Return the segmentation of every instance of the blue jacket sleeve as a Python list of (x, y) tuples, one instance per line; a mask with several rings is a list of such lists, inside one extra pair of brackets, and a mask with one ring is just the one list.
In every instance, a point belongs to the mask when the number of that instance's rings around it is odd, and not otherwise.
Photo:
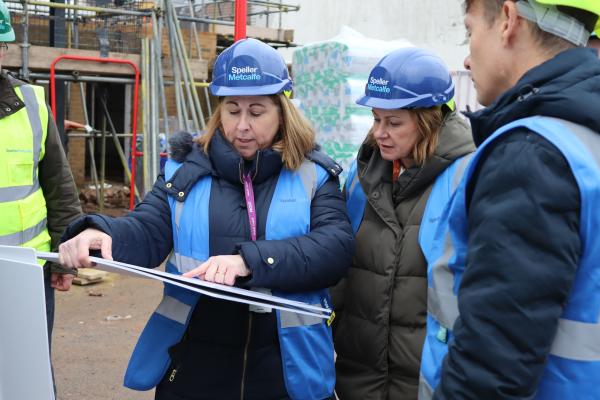
[[(245, 285), (255, 287), (264, 287), (277, 290), (294, 292), (316, 290), (332, 286), (344, 277), (353, 257), (354, 249), (354, 239), (351, 226), (346, 213), (345, 203), (340, 191), (338, 179), (332, 177), (317, 190), (311, 204), (311, 232), (306, 235), (285, 240), (261, 240), (254, 242), (244, 242), (239, 245), (241, 254), (252, 273), (252, 277)], [(275, 261), (271, 266), (267, 262), (268, 257)]]
[(443, 364), (442, 378), (434, 399), (528, 399), (533, 398), (556, 332), (559, 318), (573, 282), (581, 251), (579, 228), (580, 203), (578, 186), (562, 154), (545, 139), (527, 130), (518, 130), (495, 145), (483, 158), (471, 184), (468, 228), (469, 232), (467, 263), (458, 296), (460, 316), (454, 327), (455, 335)]
[(171, 214), (166, 192), (160, 189), (164, 184), (164, 178), (161, 174), (153, 188), (137, 206), (132, 212), (125, 216), (116, 218), (98, 214), (87, 215), (79, 218), (69, 225), (63, 237), (62, 241), (68, 240), (87, 228), (93, 228), (103, 231), (112, 237), (112, 254), (114, 260), (151, 268), (159, 266), (165, 259), (170, 252), (173, 246)]

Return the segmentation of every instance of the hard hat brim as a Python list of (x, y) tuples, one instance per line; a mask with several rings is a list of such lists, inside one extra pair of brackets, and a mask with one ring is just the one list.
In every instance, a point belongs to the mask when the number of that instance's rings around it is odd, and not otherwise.
[(0, 42), (13, 42), (15, 39), (15, 35), (14, 30), (11, 29), (10, 31), (6, 33), (0, 34)]
[(290, 80), (285, 80), (280, 83), (262, 86), (248, 86), (232, 87), (220, 86), (212, 84), (210, 86), (211, 95), (222, 97), (223, 96), (250, 96), (271, 95), (283, 92), (286, 87), (290, 85)]
[(396, 109), (409, 108), (410, 105), (416, 102), (421, 99), (384, 99), (367, 96), (363, 96), (356, 101), (357, 104), (368, 107), (381, 109), (385, 109), (389, 110)]

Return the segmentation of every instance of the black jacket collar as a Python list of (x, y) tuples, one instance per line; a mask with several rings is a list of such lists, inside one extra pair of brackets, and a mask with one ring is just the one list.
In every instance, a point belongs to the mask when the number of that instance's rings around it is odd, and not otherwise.
[(211, 141), (209, 148), (209, 155), (213, 168), (213, 173), (217, 176), (233, 183), (241, 183), (241, 178), (243, 174), (250, 173), (254, 183), (259, 184), (278, 174), (283, 166), (281, 154), (271, 149), (259, 150), (253, 160), (244, 160), (233, 146), (225, 138), (221, 132), (217, 131)]
[(21, 81), (8, 75), (6, 71), (0, 71), (0, 119), (13, 114), (22, 109), (25, 105), (17, 95), (13, 87), (22, 85), (26, 83)]

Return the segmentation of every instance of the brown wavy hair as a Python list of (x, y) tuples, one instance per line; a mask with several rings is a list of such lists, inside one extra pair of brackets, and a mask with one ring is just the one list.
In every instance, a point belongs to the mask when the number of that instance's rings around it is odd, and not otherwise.
[[(280, 113), (282, 123), (271, 147), (282, 155), (282, 160), (285, 167), (290, 170), (295, 170), (299, 168), (305, 158), (305, 155), (316, 147), (315, 133), (311, 125), (308, 121), (293, 104), (287, 96), (282, 93), (269, 96), (278, 108)], [(195, 139), (207, 154), (212, 139), (217, 129), (222, 130), (221, 111), (222, 113), (222, 101), (225, 97), (221, 97), (219, 103), (207, 124), (205, 134)]]
[[(421, 166), (430, 158), (432, 157), (437, 147), (439, 139), (439, 135), (444, 119), (444, 113), (441, 107), (438, 106), (430, 108), (406, 109), (417, 126), (418, 137), (412, 152), (412, 157), (416, 165)], [(375, 148), (379, 148), (374, 137), (373, 128), (371, 128), (368, 133), (365, 143)]]

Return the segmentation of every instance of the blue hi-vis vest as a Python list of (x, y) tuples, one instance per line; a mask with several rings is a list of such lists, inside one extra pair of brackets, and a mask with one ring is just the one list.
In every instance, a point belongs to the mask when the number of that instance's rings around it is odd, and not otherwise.
[(357, 163), (355, 159), (351, 164), (345, 185), (346, 204), (349, 217), (353, 230), (354, 234), (356, 234), (362, 222), (367, 201), (367, 198), (360, 183), (357, 171)]
[[(276, 310), (284, 378), (287, 391), (291, 399), (324, 399), (332, 395), (335, 383), (334, 353), (331, 329), (325, 319)], [(168, 349), (182, 339), (200, 294), (165, 283), (163, 298), (144, 329), (131, 357), (125, 378), (125, 386), (137, 390), (149, 390), (158, 384), (171, 364)], [(328, 180), (328, 172), (313, 162), (305, 160), (297, 171), (281, 170), (269, 208), (266, 225), (266, 240), (280, 240), (307, 234), (310, 230), (311, 217), (310, 212), (312, 199), (316, 191)], [(194, 186), (183, 203), (169, 196), (173, 229), (174, 249), (166, 265), (167, 272), (182, 274), (202, 264), (209, 256), (209, 206), (212, 178), (205, 175)], [(330, 308), (330, 299), (327, 289), (298, 293), (286, 293), (273, 291), (273, 295), (322, 307)], [(169, 159), (165, 167), (165, 177), (168, 182), (182, 164)]]
[[(431, 221), (432, 217), (426, 220), (427, 213), (427, 209), (443, 209), (456, 188), (472, 154), (469, 154), (456, 160), (449, 166), (437, 177), (433, 186), (421, 224), (419, 237), (423, 237), (423, 230), (430, 232), (434, 226), (437, 226), (437, 220)], [(357, 165), (356, 160), (351, 164), (345, 186), (346, 192), (346, 204), (349, 216), (354, 233), (356, 234), (362, 222), (367, 201), (367, 198), (361, 186), (357, 172)], [(431, 202), (436, 204), (430, 206)]]
[(498, 138), (515, 128), (525, 127), (544, 137), (559, 149), (567, 161), (578, 185), (581, 196), (580, 234), (583, 248), (572, 290), (562, 314), (545, 369), (537, 389), (535, 399), (552, 400), (577, 399), (598, 399), (600, 374), (600, 135), (586, 128), (566, 121), (545, 117), (532, 117), (516, 121), (498, 130), (479, 147), (442, 218), (427, 251), (431, 256), (429, 274), (427, 333), (423, 352), (419, 393), (419, 400), (431, 399), (440, 379), (443, 359), (447, 352), (447, 342), (453, 339), (451, 329), (459, 315), (457, 296), (462, 276), (466, 266), (468, 232), (467, 227), (466, 189), (480, 159), (486, 148)]

